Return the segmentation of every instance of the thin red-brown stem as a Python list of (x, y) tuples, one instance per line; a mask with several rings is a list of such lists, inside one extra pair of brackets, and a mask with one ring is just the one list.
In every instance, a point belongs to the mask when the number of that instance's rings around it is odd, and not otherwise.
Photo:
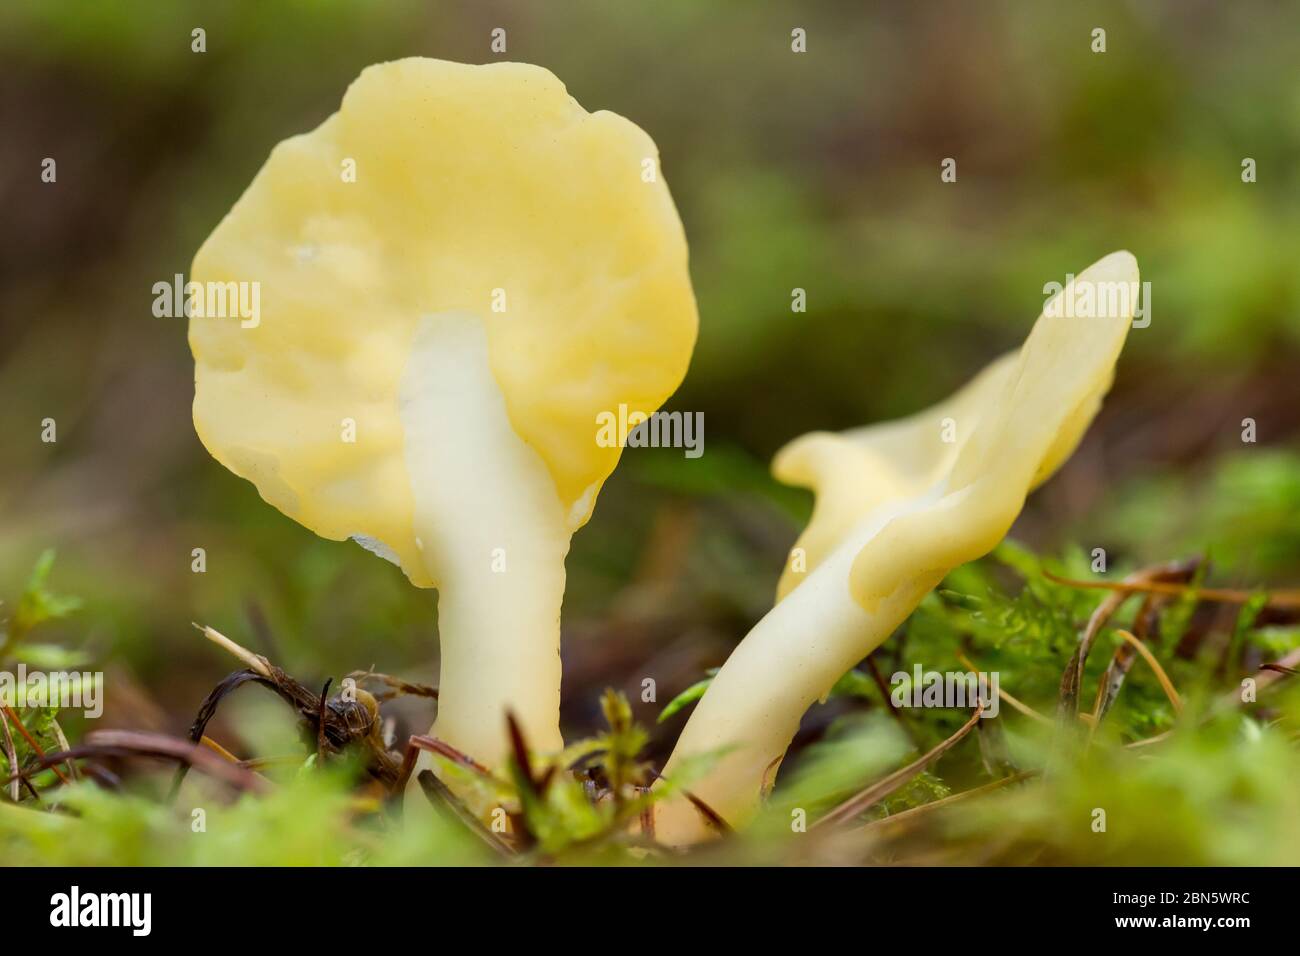
[(10, 792), (13, 802), (17, 803), (19, 799), (19, 791), (20, 781), (39, 803), (40, 797), (34, 786), (19, 770), (16, 748), (7, 718), (4, 714), (0, 712), (0, 727), (3, 731), (5, 740), (7, 761), (11, 769), (11, 776), (9, 782)]
[(318, 727), (317, 738), (317, 766), (323, 765), (326, 750), (325, 717), (329, 689), (332, 683), (332, 678), (328, 678), (325, 683), (319, 696), (319, 702), (317, 716)]
[(184, 740), (150, 732), (105, 730), (91, 733), (84, 742), (68, 750), (41, 757), (38, 762), (38, 769), (52, 768), (56, 764), (79, 759), (101, 757), (148, 757), (181, 762), (239, 789), (262, 793), (268, 792), (272, 787), (267, 780), (239, 766), (230, 764), (209, 750)]
[[(18, 730), (39, 758), (44, 759), (46, 755), (38, 743), (27, 730), (12, 708), (5, 706), (1, 709)], [(50, 767), (65, 785), (70, 785), (71, 781), (55, 766)]]
[(1291, 590), (1271, 591), (1251, 591), (1236, 589), (1197, 588), (1191, 585), (1151, 581), (1138, 582), (1122, 581), (1085, 581), (1059, 576), (1044, 568), (1042, 573), (1057, 584), (1082, 589), (1099, 589), (1127, 593), (1147, 593), (1179, 596), (1191, 591), (1201, 600), (1220, 603), (1243, 604), (1253, 599), (1257, 594), (1262, 593), (1267, 597), (1266, 606), (1277, 608), (1300, 608), (1300, 591)]
[(404, 792), (413, 772), (421, 750), (433, 753), (444, 757), (459, 765), (466, 767), (485, 777), (492, 777), (491, 770), (468, 755), (437, 738), (425, 735), (411, 735), (404, 750), (403, 760), (392, 792), (398, 794)]

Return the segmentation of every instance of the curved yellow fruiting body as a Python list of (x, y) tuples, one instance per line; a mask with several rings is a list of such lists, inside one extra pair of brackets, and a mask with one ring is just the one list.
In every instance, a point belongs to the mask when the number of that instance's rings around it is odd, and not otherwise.
[[(489, 763), (501, 754), (502, 705), (514, 706), (536, 747), (558, 747), (558, 618), (569, 535), (584, 523), (622, 448), (597, 442), (597, 416), (625, 406), (650, 414), (678, 386), (690, 359), (697, 323), (684, 234), (648, 135), (620, 116), (583, 110), (548, 70), (515, 62), (476, 66), (410, 58), (370, 67), (349, 88), (339, 111), (314, 131), (280, 142), (249, 188), (195, 256), (191, 280), (198, 283), (259, 283), (260, 315), (256, 324), (223, 315), (191, 318), (190, 343), (196, 360), (194, 425), (209, 452), (280, 510), (327, 539), (354, 538), (398, 564), (415, 585), (439, 588), (444, 672), (439, 727), (457, 727), (454, 743)], [(449, 381), (463, 371), (462, 391), (434, 388), (430, 376)]]
[[(974, 423), (990, 409), (990, 395), (1003, 388), (1014, 368), (1019, 354), (1013, 351), (990, 364), (954, 395), (924, 411), (900, 420), (856, 429), (843, 433), (813, 432), (794, 440), (779, 451), (772, 463), (773, 476), (785, 484), (813, 489), (817, 494), (812, 518), (791, 552), (800, 559), (787, 562), (778, 585), (778, 600), (783, 599), (829, 554), (851, 528), (886, 502), (910, 498), (934, 486), (951, 467)], [(952, 441), (943, 441), (945, 429), (951, 429)]]
[[(1133, 295), (1113, 314), (1087, 318), (1059, 315), (1050, 302), (1019, 351), (995, 361), (948, 401), (909, 419), (836, 436), (822, 433), (799, 438), (776, 457), (777, 477), (813, 488), (819, 497), (812, 522), (798, 544), (807, 550), (808, 573), (783, 577), (781, 601), (745, 637), (720, 670), (688, 722), (664, 772), (668, 779), (687, 758), (725, 751), (710, 775), (692, 791), (733, 825), (743, 824), (757, 809), (763, 780), (775, 772), (809, 705), (828, 694), (835, 681), (883, 642), (949, 570), (992, 549), (1012, 526), (1028, 493), (1070, 456), (1101, 404), (1132, 319)], [(655, 833), (668, 844), (687, 844), (707, 837), (710, 831), (693, 805), (674, 797), (659, 805)], [(1134, 293), (1139, 283), (1136, 261), (1124, 251), (1096, 262), (1060, 294), (1069, 295), (1083, 284), (1125, 283)]]

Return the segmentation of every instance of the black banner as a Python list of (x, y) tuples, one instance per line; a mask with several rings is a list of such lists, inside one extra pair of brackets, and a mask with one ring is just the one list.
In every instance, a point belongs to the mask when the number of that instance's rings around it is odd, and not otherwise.
[(0, 870), (0, 893), (10, 930), (25, 943), (76, 935), (77, 945), (99, 939), (116, 946), (154, 941), (209, 944), (217, 932), (225, 942), (335, 942), (353, 935), (383, 945), (382, 937), (433, 931), (475, 935), (497, 943), (515, 933), (532, 940), (550, 928), (561, 935), (621, 932), (634, 939), (646, 933), (706, 940), (718, 934), (734, 944), (737, 931), (763, 936), (776, 924), (821, 943), (829, 931), (858, 933), (864, 944), (882, 934), (906, 933), (913, 944), (924, 945), (927, 929), (936, 932), (935, 947), (951, 948), (961, 927), (964, 941), (977, 941), (981, 932), (1008, 942), (1044, 933), (1075, 940), (1130, 936), (1183, 941), (1196, 934), (1228, 943), (1243, 933), (1287, 931), (1295, 922), (1288, 900), (1295, 885), (1293, 871), (1257, 869), (740, 869), (674, 868), (583, 869), (517, 868), (453, 870), (317, 869), (90, 870), (62, 869)]

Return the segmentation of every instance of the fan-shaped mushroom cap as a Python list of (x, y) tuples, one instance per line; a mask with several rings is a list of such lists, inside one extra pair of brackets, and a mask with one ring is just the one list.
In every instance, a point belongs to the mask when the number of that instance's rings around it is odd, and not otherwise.
[[(545, 463), (570, 531), (584, 523), (621, 450), (596, 442), (596, 415), (624, 404), (649, 414), (677, 387), (687, 368), (697, 325), (683, 229), (657, 166), (657, 148), (644, 132), (615, 113), (586, 113), (545, 68), (513, 63), (472, 66), (427, 59), (408, 59), (367, 68), (348, 90), (340, 110), (315, 130), (280, 143), (243, 196), (202, 247), (193, 263), (193, 282), (259, 281), (261, 322), (249, 329), (229, 318), (192, 318), (189, 338), (196, 362), (195, 426), (204, 444), (227, 468), (253, 482), (267, 501), (325, 538), (356, 538), (397, 563), (421, 587), (437, 584), (413, 532), (414, 497), (406, 463), (399, 394), (417, 332), (426, 316), (474, 315), (486, 329), (489, 363), (514, 431)], [(345, 420), (356, 423), (353, 443), (339, 438)]]
[[(782, 448), (773, 460), (772, 473), (782, 483), (813, 490), (817, 494), (812, 518), (794, 546), (803, 550), (803, 571), (794, 571), (788, 562), (777, 587), (779, 601), (806, 578), (862, 519), (887, 502), (911, 499), (933, 486), (950, 469), (970, 428), (989, 409), (991, 394), (1003, 388), (1019, 356), (1012, 351), (990, 364), (954, 395), (924, 411), (899, 420), (853, 429), (842, 433), (814, 432), (799, 437)], [(940, 440), (947, 421), (963, 423), (950, 443)]]

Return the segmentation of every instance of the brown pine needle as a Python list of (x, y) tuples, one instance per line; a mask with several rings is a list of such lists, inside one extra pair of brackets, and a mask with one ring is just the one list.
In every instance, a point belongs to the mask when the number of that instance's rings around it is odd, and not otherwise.
[(284, 755), (273, 755), (262, 757), (256, 757), (237, 761), (240, 766), (251, 771), (257, 772), (271, 767), (302, 764), (302, 756), (295, 754), (288, 754)]
[(402, 792), (415, 768), (420, 751), (426, 751), (442, 757), (460, 766), (468, 768), (484, 778), (492, 779), (491, 770), (468, 755), (438, 739), (427, 735), (411, 735), (408, 739), (403, 760), (393, 792)]
[(1165, 732), (1124, 745), (1126, 749), (1139, 749), (1148, 746), (1160, 743), (1172, 736), (1173, 731), (1163, 731)]
[(973, 713), (970, 719), (950, 737), (916, 760), (865, 789), (842, 803), (814, 823), (812, 827), (832, 826), (843, 823), (887, 797), (908, 781), (923, 771), (970, 732), (983, 714), (984, 708), (981, 704)]
[(242, 764), (243, 761), (210, 737), (203, 735), (200, 740), (199, 743), (221, 756), (230, 762), (236, 764)]
[(1277, 608), (1300, 608), (1300, 591), (1292, 590), (1266, 591), (1253, 591), (1234, 589), (1196, 588), (1190, 585), (1155, 581), (1085, 581), (1059, 576), (1045, 568), (1041, 571), (1047, 578), (1061, 585), (1083, 589), (1098, 589), (1129, 593), (1151, 593), (1178, 596), (1191, 592), (1200, 600), (1222, 603), (1243, 604), (1253, 599), (1257, 594), (1262, 593), (1267, 597), (1266, 606)]
[(857, 829), (857, 833), (872, 832), (889, 829), (893, 826), (913, 822), (918, 818), (961, 802), (987, 794), (1038, 776), (1042, 772), (1037, 770), (1029, 770), (1015, 773), (1008, 776), (977, 787), (956, 793), (938, 800), (932, 801), (868, 823)]
[(1175, 710), (1176, 714), (1181, 715), (1183, 707), (1181, 699), (1164, 669), (1143, 642), (1126, 630), (1117, 628), (1116, 633), (1123, 639), (1134, 647), (1152, 669)]
[(1167, 563), (1141, 569), (1127, 576), (1117, 584), (1109, 582), (1103, 585), (1086, 582), (1074, 582), (1056, 575), (1046, 568), (1041, 569), (1049, 580), (1086, 587), (1103, 586), (1109, 588), (1110, 592), (1091, 614), (1077, 646), (1062, 676), (1058, 709), (1058, 715), (1079, 714), (1083, 674), (1088, 656), (1095, 641), (1111, 618), (1137, 590), (1154, 584), (1178, 586), (1199, 566), (1200, 561)]

